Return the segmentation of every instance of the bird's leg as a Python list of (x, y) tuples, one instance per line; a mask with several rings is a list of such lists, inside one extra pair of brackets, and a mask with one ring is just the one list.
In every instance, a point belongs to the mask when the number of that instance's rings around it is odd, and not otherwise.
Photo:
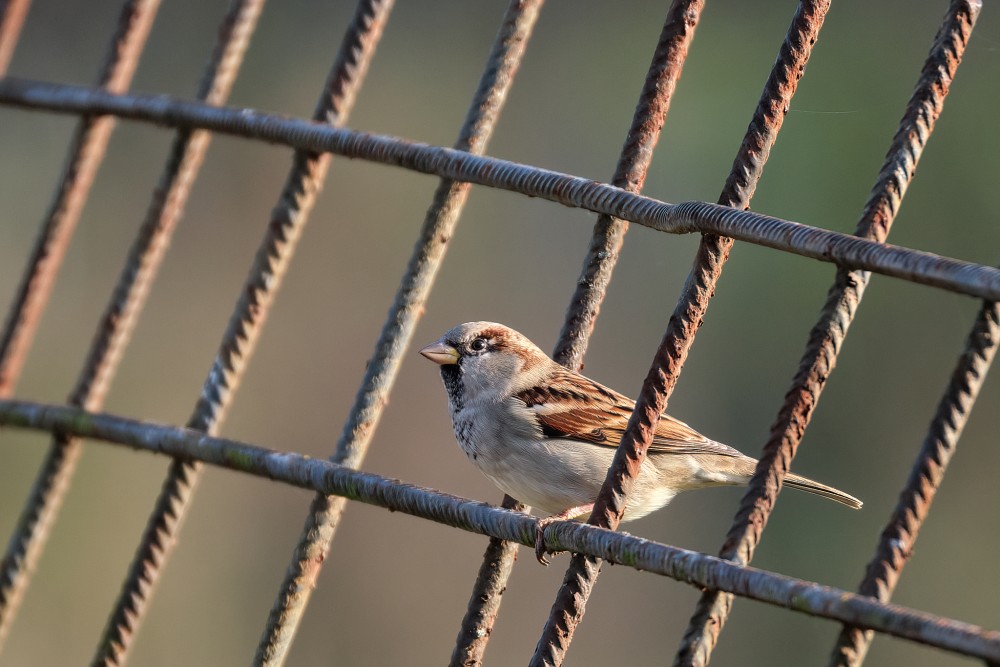
[(554, 522), (559, 521), (568, 520), (581, 515), (589, 513), (593, 510), (594, 504), (590, 504), (572, 507), (560, 513), (543, 518), (538, 519), (536, 526), (535, 553), (538, 561), (543, 565), (548, 565), (549, 561), (546, 557), (546, 552), (544, 536), (544, 531), (547, 526)]

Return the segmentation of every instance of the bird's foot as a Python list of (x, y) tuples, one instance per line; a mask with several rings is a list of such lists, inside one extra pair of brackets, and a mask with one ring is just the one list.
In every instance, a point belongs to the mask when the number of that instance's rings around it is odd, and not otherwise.
[(547, 517), (538, 519), (536, 523), (535, 548), (536, 559), (543, 565), (548, 565), (549, 561), (546, 557), (546, 549), (544, 533), (546, 527), (555, 522), (571, 519), (578, 516), (589, 513), (593, 510), (593, 503), (585, 505), (572, 507), (560, 513)]
[(549, 563), (546, 553), (544, 531), (547, 526), (559, 518), (553, 516), (541, 518), (536, 522), (535, 539), (535, 552), (536, 558), (540, 564), (547, 566)]

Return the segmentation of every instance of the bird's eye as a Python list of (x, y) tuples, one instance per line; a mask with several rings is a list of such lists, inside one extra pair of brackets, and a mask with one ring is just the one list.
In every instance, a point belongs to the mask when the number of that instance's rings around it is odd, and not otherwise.
[(470, 347), (473, 351), (479, 352), (485, 350), (487, 347), (487, 343), (486, 339), (482, 338), (476, 338), (471, 342)]

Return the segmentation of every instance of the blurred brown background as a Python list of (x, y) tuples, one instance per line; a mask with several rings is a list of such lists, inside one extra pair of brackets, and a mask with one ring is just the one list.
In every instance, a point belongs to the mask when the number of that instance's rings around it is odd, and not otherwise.
[[(867, 503), (860, 513), (792, 491), (782, 495), (754, 565), (850, 590), (857, 586), (979, 306), (973, 299), (875, 276), (793, 469), (856, 494)], [(432, 177), (337, 158), (224, 429), (223, 435), (324, 458), (332, 451), (437, 181)], [(757, 211), (851, 233), (948, 3), (837, 0), (752, 203)], [(178, 424), (189, 415), (291, 160), (286, 148), (217, 136), (109, 399), (108, 412)], [(449, 655), (486, 539), (402, 515), (351, 505), (291, 655), (292, 665), (442, 665)], [(306, 491), (209, 468), (132, 655), (134, 665), (241, 665), (251, 657), (311, 499)], [(610, 179), (668, 2), (554, 2), (545, 7), (489, 154), (601, 180)], [(738, 243), (671, 403), (671, 412), (716, 439), (759, 453), (834, 273), (834, 266)], [(92, 442), (2, 656), (3, 666), (79, 664), (90, 657), (167, 467), (165, 458)], [(428, 342), (457, 322), (487, 318), (510, 324), (551, 350), (579, 270), (595, 215), (486, 188), (475, 188), (414, 342)], [(709, 0), (644, 191), (664, 201), (716, 200), (796, 3)], [(1000, 166), (1000, 136), (993, 121), (1000, 98), (1000, 17), (987, 5), (892, 234), (892, 242), (990, 265), (1000, 258), (994, 194)], [(23, 399), (64, 401), (164, 162), (170, 131), (123, 122), (111, 143), (16, 394)], [(349, 126), (450, 146), (465, 112), (506, 3), (398, 3)], [(993, 628), (1000, 627), (996, 575), (1000, 384), (988, 380), (895, 600)], [(586, 373), (627, 393), (636, 394), (687, 272), (697, 240), (631, 229), (588, 355)], [(285, 0), (267, 6), (230, 104), (308, 117), (354, 4)], [(606, 567), (569, 655), (569, 665), (664, 664), (670, 660), (699, 592), (672, 580)], [(364, 469), (474, 498), (498, 502), (500, 494), (466, 462), (454, 443), (436, 368), (409, 354)], [(0, 307), (5, 313), (60, 170), (75, 119), (0, 108)], [(35, 0), (10, 71), (14, 76), (93, 83), (118, 11), (119, 0)], [(741, 599), (713, 660), (720, 665), (824, 665), (837, 625)], [(133, 84), (134, 90), (192, 96), (227, 2), (165, 1)], [(523, 665), (533, 649), (567, 559), (543, 569), (523, 550), (487, 655), (490, 665)], [(716, 553), (742, 491), (722, 488), (682, 495), (670, 507), (628, 527), (629, 532), (687, 548)], [(3, 431), (0, 470), (0, 535), (10, 534), (49, 439), (40, 434)], [(874, 643), (870, 665), (961, 665), (969, 661), (883, 637)]]

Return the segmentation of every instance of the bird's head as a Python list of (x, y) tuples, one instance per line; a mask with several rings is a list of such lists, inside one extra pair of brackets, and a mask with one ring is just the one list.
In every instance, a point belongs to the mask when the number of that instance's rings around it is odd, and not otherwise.
[(554, 363), (545, 353), (519, 332), (500, 324), (480, 321), (461, 324), (445, 332), (439, 340), (422, 348), (420, 354), (441, 366), (442, 376), (453, 402), (457, 399), (463, 404), (476, 401), (497, 402), (502, 401), (538, 380)]

